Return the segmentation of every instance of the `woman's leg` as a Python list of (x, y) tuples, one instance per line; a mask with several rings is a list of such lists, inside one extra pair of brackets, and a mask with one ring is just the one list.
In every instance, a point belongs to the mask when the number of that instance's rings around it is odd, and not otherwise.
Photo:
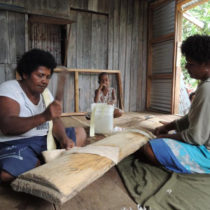
[[(1, 182), (8, 183), (12, 182), (16, 177), (7, 172), (8, 171), (2, 170), (0, 173), (0, 178)], [(41, 165), (40, 161), (38, 159), (38, 161), (35, 167), (37, 167)]]
[(81, 147), (85, 145), (86, 144), (87, 134), (84, 128), (80, 127), (76, 128), (75, 127), (76, 139), (76, 146)]
[(16, 177), (13, 176), (7, 172), (3, 170), (2, 170), (0, 174), (0, 178), (1, 182), (8, 183), (14, 180)]
[(142, 156), (145, 156), (143, 157), (144, 159), (145, 160), (151, 164), (156, 166), (160, 166), (161, 165), (158, 161), (154, 153), (153, 152), (151, 145), (148, 143), (144, 145), (140, 150), (139, 154)]

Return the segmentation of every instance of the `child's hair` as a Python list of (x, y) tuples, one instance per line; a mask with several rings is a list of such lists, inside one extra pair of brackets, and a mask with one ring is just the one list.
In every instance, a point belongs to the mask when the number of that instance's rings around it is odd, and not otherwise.
[(108, 73), (104, 72), (103, 72), (99, 74), (98, 79), (98, 83), (100, 84), (101, 79), (104, 75), (108, 75)]

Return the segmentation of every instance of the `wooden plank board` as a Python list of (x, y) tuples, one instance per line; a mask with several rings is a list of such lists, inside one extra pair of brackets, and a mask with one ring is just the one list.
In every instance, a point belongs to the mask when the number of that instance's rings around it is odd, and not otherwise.
[(5, 81), (5, 64), (0, 64), (0, 84)]
[(139, 45), (141, 53), (139, 55), (139, 64), (138, 69), (139, 74), (138, 75), (138, 80), (141, 82), (138, 82), (137, 89), (138, 90), (137, 97), (137, 111), (143, 111), (145, 110), (146, 98), (146, 82), (147, 64), (147, 59), (145, 59), (147, 56), (147, 26), (148, 22), (147, 18), (148, 14), (147, 13), (148, 9), (148, 5), (147, 2), (144, 1), (141, 5), (140, 13), (141, 13), (140, 21), (139, 25), (141, 26), (139, 37), (140, 41), (140, 47)]
[(132, 47), (131, 51), (132, 57), (130, 67), (130, 92), (129, 97), (130, 95), (129, 102), (130, 102), (129, 107), (130, 107), (129, 110), (132, 111), (136, 111), (136, 105), (137, 103), (136, 98), (137, 100), (136, 93), (138, 81), (138, 76), (137, 78), (138, 72), (139, 53), (139, 38), (138, 40), (139, 32), (139, 24), (138, 26), (139, 20), (139, 1), (134, 0), (133, 5), (133, 19), (132, 24), (133, 22), (132, 29)]
[(0, 63), (8, 63), (7, 58), (8, 53), (9, 51), (8, 34), (8, 21), (7, 17), (8, 13), (7, 11), (1, 11), (0, 14), (0, 24), (1, 32), (0, 36), (1, 40), (1, 44), (0, 59)]
[[(126, 50), (127, 44), (126, 46), (127, 30), (126, 26), (127, 24), (127, 13), (128, 1), (126, 0), (121, 0), (120, 11), (120, 26), (119, 39), (120, 37), (119, 44), (119, 68), (121, 72), (122, 87), (120, 88), (124, 88), (123, 87), (127, 81), (124, 80), (125, 76), (126, 66)], [(120, 92), (119, 88), (118, 91), (119, 92)]]
[(75, 73), (74, 77), (75, 75), (74, 79), (75, 89), (75, 95), (74, 93), (75, 97), (75, 112), (79, 112), (79, 85), (78, 81), (79, 83), (78, 78), (78, 72), (75, 72)]
[[(66, 154), (55, 160), (25, 173), (19, 176), (12, 184), (13, 189), (24, 192), (41, 197), (53, 203), (64, 203), (71, 198), (88, 185), (100, 177), (115, 164), (109, 159), (105, 157), (97, 155), (91, 154), (70, 154), (66, 153)], [(125, 157), (139, 149), (142, 145), (146, 143), (148, 139), (147, 137), (139, 133), (123, 132), (106, 138), (91, 145), (98, 146), (110, 146), (119, 148), (119, 161)]]

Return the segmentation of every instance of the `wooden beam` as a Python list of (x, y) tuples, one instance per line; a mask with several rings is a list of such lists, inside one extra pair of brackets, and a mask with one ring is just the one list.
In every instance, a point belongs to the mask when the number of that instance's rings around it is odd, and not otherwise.
[(202, 29), (204, 28), (204, 22), (201, 21), (196, 18), (190, 14), (186, 12), (184, 14), (183, 12), (183, 17), (187, 19), (189, 21), (197, 26)]
[[(96, 74), (106, 72), (104, 73), (113, 74), (120, 73), (120, 70), (110, 70), (94, 69), (75, 69), (67, 68), (67, 71), (71, 72), (86, 73), (94, 73)], [(54, 69), (54, 72), (57, 72), (64, 71), (60, 68), (58, 67)]]
[(179, 113), (180, 99), (180, 85), (181, 63), (181, 51), (180, 49), (182, 41), (182, 15), (176, 6), (176, 14), (175, 19), (176, 17), (175, 26), (175, 35), (174, 50), (174, 54), (173, 69), (174, 67), (173, 75), (173, 79), (172, 94), (172, 98), (171, 102), (172, 106), (172, 110), (171, 110), (173, 114), (177, 114)]
[(64, 66), (68, 66), (67, 65), (68, 51), (70, 43), (71, 28), (71, 24), (69, 24), (67, 25), (68, 31), (67, 37), (68, 36), (66, 45), (65, 46), (65, 53), (64, 62)]
[(173, 74), (154, 74), (150, 76), (150, 79), (154, 80), (163, 79), (172, 79), (173, 78)]
[(123, 91), (121, 77), (121, 73), (119, 73), (121, 72), (117, 73), (117, 80), (119, 92), (119, 105), (120, 109), (124, 110), (122, 109), (124, 109), (123, 102)]
[(4, 10), (9, 11), (21, 13), (26, 13), (26, 9), (23, 7), (18, 6), (9, 4), (0, 3), (0, 10)]
[(154, 44), (166, 41), (171, 40), (173, 40), (175, 35), (175, 33), (173, 32), (168, 34), (167, 34), (157, 38), (151, 40), (151, 43)]
[[(151, 41), (148, 41), (148, 48), (147, 65), (147, 73), (146, 78), (147, 76), (146, 83), (146, 109), (148, 110), (150, 108), (151, 100), (151, 80), (150, 76), (152, 75), (152, 45)], [(152, 21), (153, 11), (151, 7), (149, 9), (149, 19), (148, 23), (149, 21), (148, 34), (148, 40), (152, 40)]]
[(62, 25), (71, 24), (75, 22), (76, 21), (69, 20), (71, 19), (60, 18), (47, 16), (39, 15), (33, 15), (33, 14), (29, 16), (29, 22), (35, 23), (39, 23), (54, 24)]
[(203, 0), (197, 1), (193, 3), (193, 2), (187, 6), (183, 8), (184, 5), (189, 3), (190, 2), (192, 1), (190, 0), (182, 0), (184, 1), (180, 1), (177, 5), (178, 10), (183, 13), (183, 12), (187, 12), (186, 11), (191, 9), (197, 6), (209, 1), (210, 0)]
[(75, 88), (75, 96), (74, 94), (75, 100), (75, 112), (79, 112), (79, 86), (78, 81), (79, 83), (78, 79), (79, 75), (78, 76), (78, 72), (75, 72), (74, 82)]
[(62, 113), (61, 117), (75, 116), (83, 116), (87, 114), (87, 112), (70, 112), (68, 113)]

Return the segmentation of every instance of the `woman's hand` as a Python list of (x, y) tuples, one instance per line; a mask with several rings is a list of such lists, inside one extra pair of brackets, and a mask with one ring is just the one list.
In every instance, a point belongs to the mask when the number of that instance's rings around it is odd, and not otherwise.
[(60, 141), (60, 145), (62, 149), (63, 148), (67, 150), (68, 150), (75, 146), (75, 144), (73, 140), (66, 136), (66, 138)]
[(47, 121), (50, 120), (52, 120), (61, 116), (62, 112), (62, 108), (61, 103), (60, 101), (54, 100), (47, 108), (44, 112), (45, 113), (43, 113)]
[(168, 133), (168, 129), (167, 129), (166, 125), (162, 125), (164, 126), (157, 127), (154, 131), (154, 133), (156, 136), (160, 136), (162, 134), (167, 134)]

